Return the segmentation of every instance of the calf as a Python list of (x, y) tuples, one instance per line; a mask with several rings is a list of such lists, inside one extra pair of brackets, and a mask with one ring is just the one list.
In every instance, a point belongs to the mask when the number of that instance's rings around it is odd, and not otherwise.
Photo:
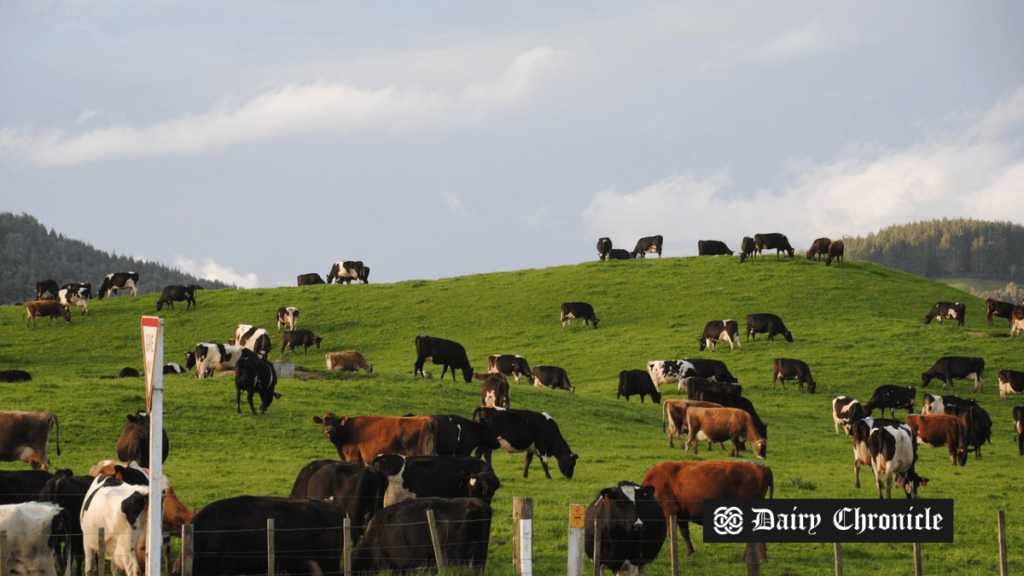
[(132, 296), (137, 296), (137, 285), (139, 281), (139, 274), (136, 272), (121, 272), (108, 274), (104, 279), (99, 289), (97, 297), (100, 299), (116, 295), (118, 290), (122, 290), (126, 289), (130, 290)]
[(6, 536), (3, 554), (3, 561), (6, 574), (19, 575), (57, 576), (54, 554), (50, 544), (58, 542), (67, 535), (61, 507), (53, 503), (27, 502), (14, 505), (0, 506), (0, 523), (4, 528)]
[(349, 284), (354, 280), (359, 284), (368, 284), (369, 267), (364, 266), (363, 261), (336, 261), (327, 276), (327, 284), (335, 283), (339, 284), (343, 282)]
[(917, 460), (916, 447), (913, 432), (905, 425), (898, 426), (880, 426), (872, 429), (868, 441), (868, 446), (879, 495), (882, 499), (882, 476), (886, 478), (885, 498), (891, 498), (892, 478), (895, 474), (897, 487), (903, 487), (908, 498), (916, 498), (918, 487), (927, 485), (929, 479), (920, 477), (914, 469)]
[(807, 251), (806, 256), (808, 260), (817, 260), (821, 257), (827, 256), (829, 247), (832, 241), (828, 237), (823, 237), (815, 240)]
[(833, 418), (835, 426), (835, 433), (839, 434), (839, 427), (842, 426), (848, 437), (852, 436), (852, 430), (855, 423), (860, 420), (866, 417), (865, 409), (857, 399), (845, 396), (838, 396), (833, 399), (832, 406)]
[(746, 236), (741, 240), (741, 252), (740, 263), (744, 262), (748, 259), (753, 259), (756, 255), (756, 244), (753, 238)]
[(1005, 302), (990, 298), (986, 299), (987, 317), (988, 325), (993, 325), (993, 316), (1007, 319), (1008, 326), (1012, 326), (1013, 316), (1015, 305), (1010, 302)]
[(373, 367), (357, 350), (351, 350), (340, 352), (328, 352), (325, 357), (327, 370), (352, 371), (364, 370), (368, 374), (373, 372)]
[(662, 404), (663, 431), (667, 431), (670, 447), (674, 447), (674, 440), (679, 440), (681, 448), (684, 444), (681, 435), (688, 432), (686, 423), (686, 414), (688, 409), (692, 407), (703, 407), (714, 408), (723, 407), (722, 405), (712, 402), (694, 400), (672, 399), (668, 399)]
[(790, 244), (787, 237), (780, 233), (770, 233), (766, 234), (755, 234), (754, 239), (757, 252), (760, 255), (763, 250), (777, 249), (777, 257), (783, 252), (787, 253), (789, 257), (793, 257), (795, 253), (795, 249)]
[[(473, 419), (485, 425), (497, 438), (502, 449), (509, 453), (526, 452), (523, 478), (527, 478), (528, 470), (534, 454), (539, 456), (546, 476), (550, 481), (551, 477), (548, 467), (548, 459), (552, 456), (556, 458), (559, 469), (566, 478), (572, 479), (578, 455), (573, 453), (561, 433), (557, 423), (546, 413), (539, 413), (530, 411), (480, 407), (475, 410)], [(483, 455), (489, 464), (491, 460), (491, 449), (477, 450), (476, 456)]]
[(308, 347), (315, 346), (318, 350), (323, 339), (309, 330), (302, 329), (296, 330), (287, 330), (283, 332), (281, 350), (282, 356), (286, 348), (290, 349), (296, 355), (295, 347), (302, 346), (305, 355), (308, 355)]
[(927, 386), (932, 379), (940, 379), (943, 383), (942, 390), (945, 390), (947, 383), (954, 391), (953, 379), (972, 379), (975, 384), (972, 392), (983, 392), (983, 376), (985, 363), (983, 358), (976, 357), (948, 356), (940, 358), (928, 371), (922, 373), (921, 387)]
[(371, 465), (388, 477), (388, 487), (382, 504), (386, 507), (413, 498), (481, 498), (489, 503), (500, 486), (500, 482), (490, 465), (480, 459), (465, 455), (436, 455), (424, 456), (378, 455)]
[(844, 244), (843, 240), (839, 239), (832, 242), (828, 250), (828, 255), (825, 262), (829, 267), (833, 260), (837, 261), (838, 266), (844, 258)]
[(732, 255), (735, 253), (728, 248), (724, 242), (716, 240), (700, 240), (698, 243), (698, 256), (705, 256)]
[(323, 284), (325, 283), (322, 277), (317, 273), (310, 273), (297, 276), (297, 285), (300, 286)]
[(960, 327), (964, 326), (966, 304), (959, 302), (947, 302), (943, 301), (935, 303), (930, 312), (925, 316), (924, 323), (929, 324), (933, 318), (938, 320), (940, 324), (946, 319), (955, 319)]
[(773, 360), (773, 390), (777, 380), (782, 382), (782, 386), (785, 391), (785, 380), (796, 380), (800, 391), (803, 391), (803, 385), (807, 382), (808, 392), (813, 394), (816, 390), (816, 383), (811, 375), (809, 367), (804, 361), (795, 359), (781, 358), (777, 358)]
[(706, 408), (694, 407), (687, 411), (687, 420), (688, 436), (685, 448), (688, 452), (692, 446), (695, 456), (698, 452), (697, 441), (706, 441), (710, 443), (721, 443), (728, 439), (732, 441), (733, 445), (732, 456), (738, 456), (744, 442), (749, 440), (752, 444), (755, 456), (762, 459), (766, 458), (766, 440), (760, 436), (750, 416), (746, 411), (736, 408)]
[[(126, 462), (137, 462), (142, 468), (150, 468), (150, 447), (151, 417), (146, 411), (140, 410), (133, 414), (128, 414), (124, 427), (116, 443), (116, 453), (119, 460)], [(169, 452), (169, 441), (166, 430), (162, 430), (161, 462), (166, 462)]]
[(660, 392), (660, 386), (665, 383), (674, 381), (678, 382), (682, 378), (688, 377), (696, 375), (695, 368), (691, 362), (684, 360), (652, 360), (647, 363), (647, 370), (656, 389)]
[(336, 448), (341, 459), (345, 461), (362, 462), (370, 463), (378, 454), (430, 455), (435, 453), (435, 442), (438, 426), (433, 418), (425, 416), (401, 417), (375, 416), (338, 416), (332, 413), (326, 413), (324, 417), (314, 416), (312, 421), (323, 426), (323, 434)]
[(603, 237), (598, 239), (597, 245), (597, 249), (599, 256), (599, 260), (607, 260), (607, 257), (613, 248), (611, 238)]
[(487, 377), (481, 386), (481, 406), (508, 408), (510, 407), (509, 390), (509, 384), (503, 375), (499, 374), (492, 374)]
[(767, 341), (773, 341), (775, 335), (782, 335), (787, 342), (793, 342), (793, 338), (791, 333), (786, 327), (780, 317), (774, 314), (766, 313), (756, 313), (747, 315), (745, 322), (746, 326), (747, 341), (753, 336), (756, 341), (756, 333), (768, 333)]
[(520, 376), (531, 377), (532, 371), (526, 359), (520, 355), (490, 355), (488, 361), (488, 372), (493, 373), (499, 373), (505, 376), (513, 376), (517, 385)]
[(647, 253), (656, 253), (660, 259), (662, 252), (663, 239), (661, 235), (654, 236), (640, 238), (631, 254), (633, 258), (640, 257), (638, 258), (643, 259)]
[(930, 447), (947, 446), (950, 456), (952, 465), (965, 466), (967, 459), (967, 446), (966, 429), (962, 420), (955, 416), (946, 414), (926, 416), (911, 414), (906, 417), (906, 423), (911, 429), (918, 444), (922, 444)]
[(1000, 400), (1005, 402), (1007, 394), (1024, 394), (1024, 372), (1007, 369), (1002, 369), (999, 373), (998, 377), (999, 385)]
[(378, 469), (363, 463), (345, 462), (334, 460), (317, 460), (306, 465), (299, 473), (293, 486), (290, 498), (314, 498), (333, 501), (340, 505), (352, 524), (352, 541), (358, 542), (373, 515), (383, 507), (383, 499), (388, 487), (388, 477)]
[(566, 390), (574, 393), (575, 389), (570, 383), (566, 372), (563, 368), (554, 366), (535, 366), (533, 372), (533, 383), (534, 387), (546, 387), (556, 389)]
[(81, 316), (89, 315), (88, 304), (91, 297), (91, 283), (71, 283), (63, 286), (57, 293), (57, 300), (63, 305), (69, 307), (73, 305), (82, 308)]
[(36, 283), (36, 300), (48, 300), (57, 298), (58, 290), (58, 285), (56, 281), (51, 279), (41, 281)]
[(195, 351), (196, 377), (201, 379), (212, 375), (217, 370), (234, 370), (239, 360), (243, 357), (249, 356), (256, 357), (252, 351), (239, 345), (223, 344), (206, 342), (197, 344)]
[[(621, 481), (614, 487), (602, 489), (586, 511), (584, 541), (587, 556), (600, 564), (600, 572), (606, 567), (617, 573), (638, 569), (646, 574), (646, 566), (656, 559), (664, 543), (667, 530), (666, 517), (655, 495), (654, 486), (641, 486), (629, 481)], [(600, 552), (595, 552), (595, 545)]]
[(171, 285), (164, 288), (156, 304), (157, 311), (160, 311), (165, 303), (172, 311), (174, 308), (174, 302), (186, 302), (186, 310), (194, 308), (196, 304), (195, 297), (195, 291), (204, 289), (200, 286), (196, 285)]
[(639, 395), (643, 404), (644, 396), (650, 396), (657, 403), (661, 404), (661, 395), (659, 391), (655, 386), (648, 372), (641, 370), (624, 370), (619, 373), (619, 380), (617, 398), (618, 399), (624, 396), (628, 402), (631, 395)]
[(727, 341), (730, 346), (730, 350), (734, 350), (734, 344), (739, 346), (742, 351), (742, 343), (738, 337), (738, 322), (732, 319), (709, 321), (705, 327), (702, 335), (699, 339), (700, 345), (700, 351), (710, 348), (714, 353), (716, 343), (720, 340)]
[(57, 416), (50, 412), (0, 411), (0, 461), (25, 461), (35, 470), (49, 470), (49, 436), (52, 429), (57, 428), (56, 442), (58, 458), (60, 454), (59, 433), (59, 424)]
[(598, 329), (598, 321), (593, 308), (590, 304), (582, 302), (566, 302), (561, 305), (560, 312), (560, 319), (564, 330), (567, 325), (571, 327), (571, 319), (580, 319), (584, 321), (586, 329), (590, 327), (592, 321), (594, 329)]
[(451, 370), (453, 382), (456, 378), (455, 371), (456, 367), (462, 371), (465, 383), (471, 382), (473, 375), (473, 370), (470, 364), (464, 347), (457, 342), (425, 335), (416, 336), (415, 343), (417, 357), (414, 366), (414, 374), (424, 376), (423, 363), (428, 360), (435, 364), (443, 365), (441, 378), (443, 381), (446, 371)]
[(627, 250), (623, 249), (618, 249), (612, 248), (604, 258), (605, 261), (616, 260), (632, 260), (633, 256), (631, 252)]
[(299, 318), (299, 310), (297, 307), (280, 307), (277, 312), (277, 330), (280, 332), (282, 324), (288, 324), (288, 330), (294, 330)]
[(53, 300), (41, 300), (26, 303), (25, 305), (27, 312), (27, 320), (26, 327), (30, 323), (36, 328), (36, 317), (41, 316), (48, 317), (48, 326), (56, 316), (65, 319), (67, 325), (71, 323), (71, 318), (68, 306), (62, 305), (59, 301)]
[(235, 338), (235, 343), (248, 349), (261, 358), (266, 359), (272, 347), (271, 341), (268, 333), (266, 329), (246, 324), (240, 324), (236, 327)]
[(726, 382), (713, 381), (700, 377), (692, 377), (680, 380), (679, 386), (677, 391), (681, 393), (685, 390), (688, 398), (692, 400), (697, 398), (700, 392), (707, 391), (712, 391), (740, 396), (742, 393), (742, 388), (739, 384)]
[(1015, 439), (1018, 443), (1019, 456), (1024, 456), (1024, 405), (1015, 405), (1012, 411), (1012, 415), (1014, 424)]
[(282, 396), (275, 391), (277, 380), (276, 372), (272, 363), (262, 358), (256, 357), (247, 357), (239, 360), (236, 366), (236, 375), (235, 380), (237, 413), (241, 413), (240, 402), (242, 391), (247, 392), (247, 398), (252, 414), (256, 416), (256, 410), (253, 403), (253, 394), (259, 394), (261, 401), (260, 413), (264, 415), (274, 399), (278, 399)]

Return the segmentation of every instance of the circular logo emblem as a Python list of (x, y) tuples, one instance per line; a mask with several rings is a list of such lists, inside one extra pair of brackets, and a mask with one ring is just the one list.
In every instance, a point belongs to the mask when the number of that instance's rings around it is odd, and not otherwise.
[(713, 521), (713, 527), (716, 533), (723, 535), (738, 535), (742, 530), (743, 513), (738, 507), (720, 507), (715, 510)]

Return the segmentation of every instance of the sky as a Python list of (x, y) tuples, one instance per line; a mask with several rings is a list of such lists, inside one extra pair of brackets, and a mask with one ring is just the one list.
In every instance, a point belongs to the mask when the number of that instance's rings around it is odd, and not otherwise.
[(0, 211), (32, 215), (48, 228), (108, 252), (150, 260), (246, 288), (292, 286), (300, 273), (326, 274), (337, 260), (360, 260), (371, 267), (371, 284), (563, 265), (595, 260), (597, 238), (610, 237), (615, 247), (631, 249), (640, 237), (661, 234), (666, 257), (697, 255), (697, 241), (717, 238), (736, 251), (743, 236), (781, 231), (799, 251), (819, 237), (864, 236), (890, 225), (944, 217), (1024, 222), (1024, 2), (927, 2), (552, 2), (264, 0), (13, 0), (0, 3)]

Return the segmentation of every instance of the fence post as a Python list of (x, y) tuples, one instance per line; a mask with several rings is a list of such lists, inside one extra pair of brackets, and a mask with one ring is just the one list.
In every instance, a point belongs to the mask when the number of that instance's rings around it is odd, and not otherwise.
[[(515, 573), (524, 576), (532, 576), (532, 532), (533, 502), (532, 498), (513, 497), (513, 561)], [(525, 538), (528, 534), (529, 539)]]
[(351, 517), (346, 516), (343, 523), (343, 571), (344, 576), (351, 576), (352, 570), (351, 561), (352, 563), (351, 544)]
[(429, 509), (426, 512), (427, 521), (433, 545), (436, 560), (439, 573), (446, 567), (446, 561), (442, 547), (433, 510)]
[(998, 510), (997, 516), (998, 522), (998, 540), (999, 550), (1000, 576), (1008, 576), (1008, 571), (1007, 549), (1006, 538), (1005, 515), (1003, 510)]
[(267, 548), (268, 576), (274, 576), (275, 557), (274, 534), (275, 524), (273, 518), (267, 518)]
[(915, 572), (915, 576), (922, 576), (921, 547), (920, 543), (913, 543), (914, 566)]
[(676, 515), (672, 515), (669, 520), (669, 540), (670, 550), (671, 576), (679, 576), (678, 559), (678, 520)]
[(597, 524), (597, 519), (595, 516), (594, 520), (593, 543), (593, 552), (594, 576), (603, 576), (603, 569), (601, 563), (600, 536)]
[(581, 504), (570, 504), (570, 516), (568, 550), (568, 563), (567, 572), (568, 576), (583, 576), (584, 566), (585, 544), (585, 507)]
[(105, 531), (102, 526), (97, 529), (98, 545), (97, 576), (104, 576), (105, 572)]
[(757, 543), (747, 542), (745, 551), (747, 562), (747, 568), (748, 576), (760, 576), (760, 562), (761, 560), (759, 547)]
[(192, 576), (193, 572), (194, 548), (194, 526), (191, 524), (186, 524), (182, 526), (182, 540), (181, 549), (182, 571), (181, 576)]
[(843, 576), (842, 548), (841, 543), (837, 542), (834, 545), (835, 567), (836, 572), (836, 576)]
[(7, 545), (7, 530), (0, 530), (0, 574), (7, 574), (4, 558), (6, 557), (5, 553)]

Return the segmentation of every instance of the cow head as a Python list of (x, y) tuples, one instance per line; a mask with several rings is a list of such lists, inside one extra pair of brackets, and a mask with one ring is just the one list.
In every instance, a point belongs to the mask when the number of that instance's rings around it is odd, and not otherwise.
[(788, 330), (782, 333), (782, 334), (786, 341), (791, 343), (793, 342), (793, 338), (792, 333)]
[(323, 418), (316, 416), (312, 417), (314, 422), (323, 426), (323, 433), (328, 440), (333, 444), (338, 445), (343, 444), (347, 437), (347, 433), (346, 424), (349, 418), (348, 416), (338, 416), (332, 413), (326, 413)]
[(578, 459), (578, 454), (569, 454), (557, 457), (558, 466), (561, 473), (567, 478), (571, 479), (573, 475), (575, 466)]
[(466, 486), (466, 493), (468, 497), (475, 498), (480, 498), (490, 502), (493, 497), (495, 492), (500, 486), (500, 481), (496, 475), (492, 472), (481, 472), (470, 477)]
[(473, 379), (474, 373), (472, 367), (467, 366), (462, 368), (463, 376), (466, 383), (470, 383)]
[(757, 439), (753, 444), (753, 451), (756, 457), (762, 459), (766, 459), (767, 448), (767, 444), (766, 440), (762, 439)]
[(190, 351), (185, 353), (185, 370), (187, 371), (191, 369), (196, 366), (196, 357), (194, 351)]

